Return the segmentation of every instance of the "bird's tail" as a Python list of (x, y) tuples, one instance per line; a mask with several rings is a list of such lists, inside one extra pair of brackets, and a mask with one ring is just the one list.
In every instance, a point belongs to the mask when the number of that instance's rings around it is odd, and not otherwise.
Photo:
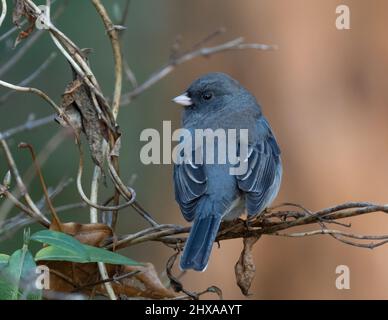
[(183, 252), (180, 262), (180, 266), (182, 270), (191, 269), (198, 271), (204, 271), (207, 266), (213, 243), (216, 237), (222, 219), (221, 215), (214, 214), (207, 215), (203, 217), (201, 215), (196, 217), (195, 219)]

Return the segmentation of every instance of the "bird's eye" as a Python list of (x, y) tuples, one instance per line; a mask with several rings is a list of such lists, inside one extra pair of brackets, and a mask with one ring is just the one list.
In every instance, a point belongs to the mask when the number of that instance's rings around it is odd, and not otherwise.
[(212, 99), (213, 95), (211, 92), (206, 92), (208, 93), (204, 93), (202, 96), (202, 97), (204, 100), (208, 100)]

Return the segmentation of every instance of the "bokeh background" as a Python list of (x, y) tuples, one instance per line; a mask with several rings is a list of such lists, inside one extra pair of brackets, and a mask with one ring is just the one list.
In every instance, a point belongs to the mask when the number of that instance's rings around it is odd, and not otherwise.
[[(189, 1), (171, 0), (149, 1), (132, 0), (123, 41), (123, 54), (140, 83), (167, 61), (175, 38), (181, 35), (183, 48), (188, 49), (197, 42), (220, 27), (225, 27), (227, 32), (215, 40), (212, 45), (243, 35), (247, 41), (279, 45), (278, 51), (266, 52), (252, 50), (227, 52), (208, 58), (199, 58), (178, 67), (174, 72), (120, 111), (119, 122), (123, 135), (121, 155), (121, 166), (124, 179), (130, 180), (136, 174), (134, 185), (140, 202), (162, 223), (186, 224), (174, 200), (171, 165), (143, 166), (138, 158), (143, 143), (139, 141), (140, 132), (146, 128), (161, 129), (163, 120), (171, 120), (175, 129), (180, 126), (180, 109), (169, 100), (185, 89), (194, 78), (211, 71), (221, 71), (230, 74), (256, 95), (275, 132), (283, 153), (284, 174), (282, 187), (275, 203), (294, 202), (313, 210), (349, 201), (388, 202), (388, 172), (387, 168), (388, 146), (388, 42), (386, 38), (388, 2), (384, 0), (361, 1), (305, 0), (203, 0)], [(388, 245), (372, 251), (345, 245), (328, 236), (292, 239), (264, 235), (256, 245), (254, 252), (257, 271), (249, 299), (388, 299)], [(108, 97), (113, 89), (113, 64), (110, 45), (99, 17), (89, 1), (69, 0), (65, 11), (54, 23), (81, 47), (94, 49), (90, 59), (91, 65)], [(182, 279), (189, 290), (202, 290), (213, 284), (222, 288), (225, 298), (244, 299), (234, 281), (234, 266), (243, 245), (240, 240), (221, 242), (221, 249), (214, 248), (209, 268), (203, 273), (190, 272)], [(53, 112), (46, 103), (33, 95), (15, 94), (0, 106), (0, 132), (25, 121), (32, 112), (37, 118)], [(47, 183), (53, 187), (64, 177), (75, 177), (78, 163), (78, 155), (73, 140), (68, 136), (50, 154), (43, 168)], [(47, 34), (43, 34), (14, 67), (1, 75), (0, 79), (15, 83), (24, 79), (48, 58), (56, 49)], [(54, 123), (16, 136), (9, 141), (20, 170), (25, 173), (31, 163), (27, 152), (17, 150), (16, 146), (21, 141), (32, 143), (38, 151), (42, 151), (58, 132), (58, 125)], [(59, 55), (32, 84), (46, 92), (57, 101), (71, 77), (69, 66)], [(124, 253), (140, 261), (151, 261), (161, 274), (172, 251), (157, 242), (128, 248)], [(388, 219), (382, 213), (352, 219), (352, 231), (371, 235), (388, 233)], [(131, 208), (121, 212), (118, 233), (130, 233), (147, 226)], [(335, 27), (335, 8), (341, 4), (349, 5), (351, 12), (351, 30), (338, 31)], [(0, 43), (0, 70), (24, 45), (12, 49), (16, 33)], [(335, 286), (335, 267), (342, 264), (350, 267), (350, 290), (337, 290)], [(20, 231), (0, 243), (0, 252), (10, 252), (22, 245), (22, 237)], [(55, 201), (56, 205), (80, 201), (73, 182)], [(103, 1), (113, 18), (118, 21), (125, 4), (124, 0)], [(88, 212), (85, 208), (62, 214), (65, 221), (88, 222)], [(42, 197), (39, 185), (35, 179), (29, 188), (34, 199)], [(3, 155), (0, 160), (0, 176), (7, 171)], [(0, 221), (16, 213), (0, 210)], [(0, 36), (12, 26), (8, 15)], [(92, 167), (89, 162), (84, 182), (90, 178)], [(124, 92), (131, 91), (130, 83), (125, 81)], [(54, 9), (65, 1), (57, 0)], [(0, 96), (8, 92), (0, 88)]]

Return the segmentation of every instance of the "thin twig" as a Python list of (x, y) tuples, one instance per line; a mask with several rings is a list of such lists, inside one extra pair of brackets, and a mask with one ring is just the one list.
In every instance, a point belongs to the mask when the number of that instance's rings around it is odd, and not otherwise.
[(74, 290), (75, 291), (80, 291), (87, 288), (94, 287), (98, 285), (107, 283), (108, 282), (116, 282), (122, 280), (126, 278), (131, 277), (141, 272), (140, 270), (133, 270), (135, 271), (128, 272), (121, 275), (115, 275), (112, 277), (97, 281), (93, 283), (83, 285)]
[(0, 195), (4, 196), (8, 199), (14, 203), (15, 207), (16, 207), (26, 213), (36, 221), (37, 220), (37, 216), (35, 212), (29, 208), (27, 207), (22, 203), (14, 196), (13, 196), (11, 192), (8, 191), (7, 187), (0, 185)]
[(55, 116), (51, 115), (37, 119), (34, 119), (34, 115), (30, 115), (25, 123), (22, 124), (18, 126), (12, 128), (0, 133), (0, 139), (8, 139), (12, 137), (17, 134), (27, 131), (29, 131), (42, 126), (52, 123), (54, 123)]
[(121, 52), (120, 43), (117, 30), (114, 27), (114, 25), (108, 15), (105, 8), (99, 0), (91, 0), (97, 11), (101, 17), (107, 32), (111, 41), (115, 66), (115, 84), (113, 98), (112, 107), (112, 111), (114, 118), (117, 118), (118, 113), (120, 105), (121, 92), (122, 86), (122, 57)]
[[(45, 59), (43, 63), (33, 72), (26, 78), (19, 83), (18, 82), (18, 86), (27, 86), (44, 71), (51, 63), (55, 58), (58, 54), (54, 52), (49, 55), (49, 57)], [(15, 92), (16, 91), (12, 90), (0, 97), (0, 104), (3, 104), (11, 95), (15, 93)]]
[[(0, 223), (0, 241), (3, 241), (8, 238), (17, 231), (22, 228), (37, 221), (29, 215), (26, 216), (26, 212), (23, 211), (10, 218)], [(55, 209), (57, 213), (60, 213), (76, 209), (83, 208), (87, 205), (83, 202), (78, 203), (74, 203), (68, 204), (61, 206), (56, 207)], [(62, 192), (66, 186), (68, 186), (72, 179), (66, 179), (68, 180), (61, 181), (58, 185), (54, 190), (49, 190), (50, 199), (54, 198)], [(45, 204), (45, 198), (43, 197), (37, 204), (38, 208), (43, 211)]]
[(261, 44), (256, 44), (244, 43), (244, 39), (240, 37), (217, 46), (211, 47), (207, 47), (196, 49), (175, 58), (171, 60), (164, 66), (150, 76), (147, 80), (137, 87), (132, 91), (126, 94), (123, 94), (121, 104), (125, 105), (129, 104), (132, 100), (158, 82), (173, 71), (177, 66), (188, 61), (198, 57), (208, 57), (215, 54), (226, 51), (235, 50), (255, 49), (258, 50), (272, 50), (276, 49), (276, 46)]
[(58, 226), (59, 231), (62, 231), (62, 224), (53, 204), (52, 204), (43, 175), (41, 171), (41, 169), (38, 162), (37, 163), (37, 158), (34, 149), (31, 144), (25, 143), (21, 143), (17, 146), (20, 148), (27, 148), (29, 151), (31, 155), (33, 162), (34, 165), (41, 184), (46, 201), (48, 207), (51, 213), (53, 221), (52, 222), (57, 228)]
[[(294, 227), (316, 223), (320, 224), (323, 217), (331, 221), (344, 218), (357, 216), (374, 212), (374, 213), (381, 212), (388, 213), (388, 205), (379, 205), (363, 202), (343, 204), (326, 209), (313, 212), (309, 216), (304, 212), (284, 211), (284, 215), (279, 212), (275, 215), (270, 209), (250, 222), (248, 228), (244, 220), (238, 221), (232, 223), (224, 223), (220, 229), (216, 241), (257, 236), (265, 234), (266, 235), (298, 237), (316, 235), (320, 234), (327, 235), (336, 236), (336, 239), (350, 245), (366, 248), (374, 248), (385, 244), (388, 240), (388, 235), (381, 235), (377, 236), (369, 235), (358, 235), (343, 231), (324, 228), (319, 230), (287, 234), (278, 232)], [(175, 237), (181, 234), (187, 234), (191, 228), (177, 225), (169, 225), (165, 226), (161, 225), (161, 228), (149, 228), (130, 235), (119, 237), (119, 240), (115, 242), (116, 247), (120, 249), (125, 247), (150, 241), (159, 241), (168, 244), (175, 244), (181, 246), (186, 239)], [(346, 239), (347, 238), (362, 240), (383, 240), (376, 243), (356, 243)], [(279, 216), (283, 217), (279, 221)], [(112, 246), (109, 243), (107, 247)]]
[(3, 86), (12, 90), (18, 91), (21, 92), (26, 92), (33, 93), (39, 96), (45, 100), (56, 110), (59, 115), (63, 115), (65, 117), (63, 114), (62, 110), (47, 94), (40, 90), (35, 88), (29, 87), (25, 87), (16, 85), (0, 80), (0, 86)]
[(31, 198), (23, 181), (21, 178), (20, 174), (6, 141), (2, 139), (0, 143), (5, 153), (6, 158), (10, 169), (15, 179), (21, 194), (34, 214), (34, 218), (35, 218), (43, 225), (47, 227), (50, 225), (50, 222), (42, 213)]
[[(37, 158), (38, 162), (43, 166), (52, 154), (61, 144), (65, 140), (66, 136), (66, 131), (61, 129), (57, 133), (53, 135), (41, 150)], [(25, 185), (27, 187), (29, 186), (35, 176), (34, 164), (31, 164), (29, 168), (26, 171), (22, 178)], [(12, 208), (12, 203), (9, 201), (4, 201), (0, 207), (0, 221), (6, 218)], [(20, 192), (16, 186), (11, 192), (18, 198), (20, 197)], [(28, 129), (18, 128), (22, 130), (14, 133), (19, 133)], [(30, 117), (31, 124), (34, 124), (33, 119)], [(7, 137), (14, 136), (11, 135)], [(17, 129), (18, 127), (14, 128)]]
[[(119, 37), (118, 33), (105, 8), (100, 0), (92, 0), (92, 2), (102, 19), (107, 33), (110, 39), (112, 48), (115, 68), (115, 81), (112, 105), (111, 107), (114, 120), (117, 118), (120, 106), (122, 86), (122, 78), (123, 68), (121, 48)], [(98, 182), (101, 175), (101, 170), (95, 166), (92, 184), (92, 189), (96, 189), (96, 199), (97, 201)], [(112, 210), (112, 229), (115, 230), (117, 219), (117, 210)], [(113, 201), (116, 206), (119, 204), (120, 198), (119, 192), (115, 189), (115, 195)], [(116, 171), (119, 171), (119, 163), (117, 157), (113, 157), (114, 166)], [(109, 146), (111, 150), (114, 148), (114, 141), (111, 140)], [(104, 152), (108, 152), (106, 145)], [(132, 199), (128, 199), (130, 202)]]
[(39, 38), (44, 34), (41, 30), (37, 30), (34, 34), (30, 35), (30, 36), (11, 58), (0, 68), (0, 77), (2, 77), (13, 67), (20, 61), (32, 46), (32, 45), (36, 43)]

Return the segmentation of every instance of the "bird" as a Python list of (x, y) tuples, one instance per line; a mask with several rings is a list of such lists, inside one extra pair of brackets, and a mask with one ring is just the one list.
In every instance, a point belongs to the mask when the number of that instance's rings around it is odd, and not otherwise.
[[(237, 81), (228, 75), (220, 72), (216, 72), (203, 75), (193, 82), (184, 93), (171, 100), (183, 106), (182, 117), (182, 128), (193, 134), (198, 129), (226, 130), (234, 129), (238, 132), (243, 129), (248, 129), (247, 149), (246, 158), (241, 160), (247, 162), (247, 171), (241, 174), (232, 175), (229, 170), (235, 165), (227, 161), (223, 163), (205, 163), (206, 150), (201, 152), (199, 157), (201, 161), (183, 161), (174, 163), (173, 175), (175, 198), (185, 219), (193, 223), (180, 260), (180, 270), (206, 271), (212, 248), (222, 221), (234, 221), (246, 212), (248, 219), (258, 216), (270, 205), (277, 195), (281, 184), (282, 172), (281, 151), (269, 123), (262, 113), (261, 107), (254, 96)], [(215, 150), (219, 149), (220, 140), (214, 140)], [(195, 153), (195, 143), (191, 143), (192, 152)], [(242, 146), (238, 145), (237, 150)]]

